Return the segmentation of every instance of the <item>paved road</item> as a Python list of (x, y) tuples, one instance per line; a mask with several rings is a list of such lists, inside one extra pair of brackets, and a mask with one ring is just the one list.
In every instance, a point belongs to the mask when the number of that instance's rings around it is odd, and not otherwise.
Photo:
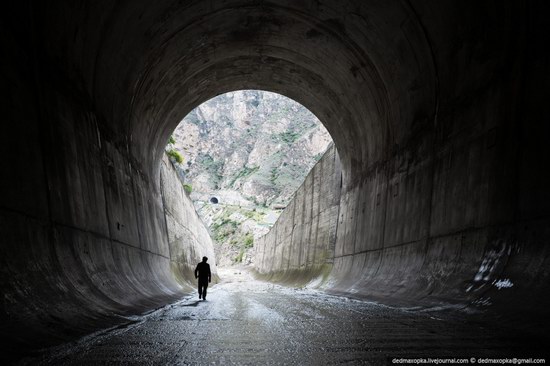
[(325, 295), (309, 290), (295, 290), (252, 280), (246, 273), (230, 273), (225, 275), (226, 281), (211, 288), (206, 301), (200, 301), (194, 295), (145, 316), (133, 318), (129, 324), (84, 339), (77, 343), (46, 352), (41, 359), (30, 360), (30, 364), (61, 365), (133, 364), (145, 365), (264, 364), (314, 365), (339, 364), (391, 364), (391, 358), (434, 357), (456, 357), (519, 356), (515, 336), (496, 336), (494, 330), (456, 320), (445, 320), (431, 314), (398, 310), (370, 303)]

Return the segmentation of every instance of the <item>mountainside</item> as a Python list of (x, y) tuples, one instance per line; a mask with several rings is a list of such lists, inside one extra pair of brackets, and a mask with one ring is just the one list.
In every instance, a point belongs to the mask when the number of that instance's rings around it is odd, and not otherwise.
[(246, 90), (223, 94), (202, 104), (187, 115), (176, 129), (167, 150), (176, 158), (175, 150), (184, 158), (180, 164), (176, 164), (189, 187), (196, 209), (218, 243), (218, 262), (222, 265), (248, 261), (247, 249), (253, 246), (253, 239), (267, 232), (312, 167), (320, 158), (332, 140), (329, 134), (315, 116), (301, 105), (279, 94), (254, 90)]

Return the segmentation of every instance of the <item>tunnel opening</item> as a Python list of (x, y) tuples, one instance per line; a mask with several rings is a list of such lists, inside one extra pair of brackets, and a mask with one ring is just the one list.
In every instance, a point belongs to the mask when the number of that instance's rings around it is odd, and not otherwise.
[(239, 266), (252, 268), (254, 243), (269, 231), (315, 164), (320, 161), (332, 143), (332, 139), (320, 121), (306, 108), (293, 100), (282, 95), (261, 90), (235, 90), (215, 97), (200, 104), (184, 117), (172, 134), (165, 149), (186, 187), (196, 210), (212, 236), (215, 250), (217, 268)]

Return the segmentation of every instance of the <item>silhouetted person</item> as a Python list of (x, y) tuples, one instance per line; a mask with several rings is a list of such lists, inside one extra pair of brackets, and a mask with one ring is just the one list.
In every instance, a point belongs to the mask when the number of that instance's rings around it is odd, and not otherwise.
[(195, 270), (195, 278), (198, 278), (198, 285), (199, 299), (207, 300), (206, 298), (208, 283), (211, 282), (211, 273), (209, 264), (206, 263), (208, 259), (207, 257), (203, 257), (201, 262), (199, 262)]

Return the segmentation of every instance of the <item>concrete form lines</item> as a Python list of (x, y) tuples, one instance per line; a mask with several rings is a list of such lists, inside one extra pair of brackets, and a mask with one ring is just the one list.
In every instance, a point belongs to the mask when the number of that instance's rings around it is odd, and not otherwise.
[(486, 229), (497, 228), (504, 225), (491, 225), (493, 226), (479, 227), (475, 227), (465, 228), (465, 229), (438, 235), (431, 236), (427, 238), (422, 238), (389, 246), (385, 246), (380, 248), (373, 249), (369, 249), (357, 252), (350, 254), (335, 256), (335, 258), (340, 258), (344, 257), (351, 256), (358, 254), (381, 251), (388, 249), (414, 244), (425, 240), (428, 242), (431, 240), (436, 239), (455, 236), (461, 234), (476, 232), (478, 232)]
[(161, 254), (153, 252), (119, 240), (114, 239), (111, 237), (95, 231), (81, 228), (71, 225), (58, 222), (54, 220), (50, 220), (38, 217), (21, 212), (17, 210), (9, 209), (11, 208), (0, 207), (0, 210), (23, 217), (37, 221), (41, 223), (46, 226), (49, 226), (53, 228), (58, 227), (65, 228), (83, 233), (88, 234), (101, 239), (131, 247), (138, 250), (169, 259), (171, 259)]
[(153, 252), (131, 244), (115, 239), (106, 236), (102, 234), (91, 230), (83, 229), (70, 225), (59, 223), (54, 221), (52, 226), (64, 227), (73, 230), (85, 233), (90, 234), (96, 237), (107, 240), (110, 242), (124, 245), (140, 251), (159, 256), (167, 259), (171, 259), (170, 258), (158, 253)]

